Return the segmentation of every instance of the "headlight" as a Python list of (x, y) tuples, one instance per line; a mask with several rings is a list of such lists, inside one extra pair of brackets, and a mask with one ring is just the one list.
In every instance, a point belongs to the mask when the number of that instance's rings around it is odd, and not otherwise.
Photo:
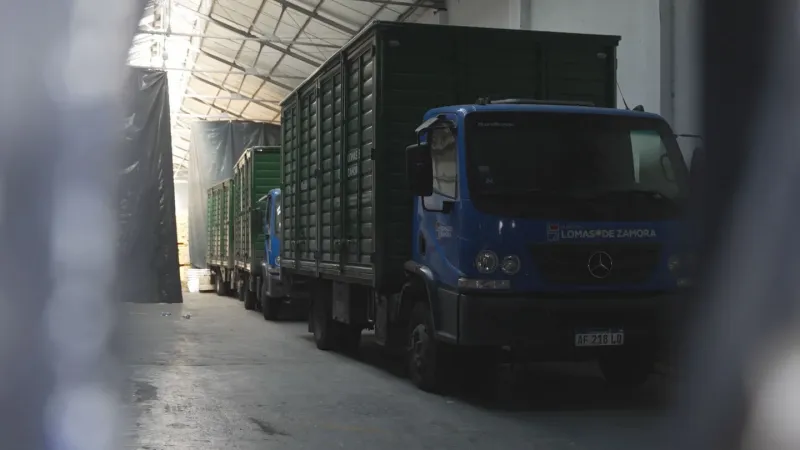
[(501, 270), (505, 273), (509, 275), (513, 275), (520, 271), (520, 262), (519, 258), (515, 255), (508, 255), (503, 258), (501, 265)]
[(276, 266), (280, 266), (281, 260), (280, 256), (278, 256), (275, 258), (275, 262)]
[(488, 250), (484, 250), (477, 255), (475, 262), (476, 267), (480, 273), (487, 274), (494, 272), (497, 268), (498, 264), (498, 258), (497, 254), (492, 251)]
[(670, 272), (675, 273), (681, 268), (681, 261), (680, 257), (676, 255), (673, 255), (668, 259), (667, 264), (668, 268)]

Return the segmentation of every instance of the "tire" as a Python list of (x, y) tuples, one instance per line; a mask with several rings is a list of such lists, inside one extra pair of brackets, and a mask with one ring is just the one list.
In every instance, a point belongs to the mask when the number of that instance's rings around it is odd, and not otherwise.
[(262, 314), (265, 320), (270, 321), (276, 321), (279, 316), (282, 304), (282, 299), (278, 298), (271, 298), (266, 295), (266, 287), (264, 286), (261, 291), (261, 297), (260, 301)]
[[(336, 346), (338, 338), (337, 333), (338, 329), (337, 324), (331, 317), (330, 310), (330, 300), (329, 296), (320, 295), (313, 300), (311, 315), (311, 319), (313, 322), (313, 331), (315, 343), (317, 348), (324, 351), (334, 350)], [(323, 294), (328, 292), (324, 288), (318, 291)]]
[(356, 327), (348, 324), (336, 323), (338, 326), (338, 342), (340, 350), (345, 353), (354, 355), (358, 353), (360, 349), (361, 338), (363, 329), (360, 327)]
[(435, 340), (433, 324), (429, 307), (424, 301), (414, 304), (409, 324), (408, 337), (408, 370), (412, 383), (422, 390), (429, 392), (440, 392), (446, 379), (445, 366), (446, 350), (445, 346)]
[(246, 310), (252, 311), (256, 310), (257, 306), (257, 301), (255, 293), (251, 291), (246, 287), (244, 287), (244, 296), (243, 303)]
[(648, 381), (655, 368), (652, 359), (644, 355), (633, 353), (610, 353), (600, 357), (598, 361), (598, 365), (603, 376), (607, 384), (615, 387), (626, 388), (636, 388), (641, 386)]
[(237, 284), (237, 298), (238, 300), (243, 302), (244, 301), (245, 293), (244, 294), (245, 289), (246, 289), (244, 284), (242, 281), (238, 281)]
[(251, 311), (256, 310), (258, 300), (256, 294), (249, 289), (249, 277), (242, 277), (242, 287), (243, 291), (242, 296), (243, 305), (245, 309)]
[(227, 293), (227, 288), (223, 279), (221, 272), (217, 272), (215, 275), (215, 291), (218, 296), (227, 296), (228, 292)]

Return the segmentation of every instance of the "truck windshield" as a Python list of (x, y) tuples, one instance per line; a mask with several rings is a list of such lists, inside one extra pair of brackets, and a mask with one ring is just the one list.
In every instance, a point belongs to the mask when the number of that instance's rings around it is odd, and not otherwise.
[(467, 168), (469, 190), (476, 207), (496, 213), (529, 216), (582, 216), (575, 219), (590, 219), (611, 214), (617, 219), (654, 219), (658, 216), (677, 214), (686, 192), (686, 170), (682, 157), (668, 126), (662, 120), (604, 114), (483, 112), (470, 114), (466, 122)]

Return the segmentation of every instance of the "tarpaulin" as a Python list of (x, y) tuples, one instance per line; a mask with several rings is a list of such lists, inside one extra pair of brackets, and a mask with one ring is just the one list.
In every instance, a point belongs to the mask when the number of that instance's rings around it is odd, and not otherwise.
[(233, 176), (233, 166), (246, 148), (259, 145), (280, 145), (280, 125), (246, 121), (199, 121), (192, 124), (190, 145), (188, 189), (189, 199), (189, 249), (191, 265), (196, 268), (205, 268), (207, 247), (206, 218), (207, 189), (218, 183)]
[(165, 72), (130, 67), (125, 91), (126, 105), (125, 139), (119, 159), (119, 222), (117, 291), (123, 301), (146, 303), (156, 302), (171, 303), (182, 303), (177, 251), (177, 237), (175, 217), (175, 194), (173, 177), (169, 98), (167, 76)]

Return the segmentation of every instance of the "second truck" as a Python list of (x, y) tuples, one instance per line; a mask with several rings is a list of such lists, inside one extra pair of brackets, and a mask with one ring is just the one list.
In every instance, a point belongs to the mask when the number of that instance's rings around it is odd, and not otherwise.
[(264, 211), (260, 206), (269, 192), (280, 185), (280, 147), (261, 146), (246, 149), (234, 166), (234, 178), (221, 182), (209, 189), (207, 198), (208, 228), (208, 261), (214, 277), (217, 293), (222, 296), (234, 291), (248, 310), (262, 309), (266, 318), (273, 318), (277, 313), (280, 301), (272, 301), (271, 308), (261, 308), (263, 296), (258, 294), (264, 284), (265, 264), (265, 237), (263, 219)]
[(267, 197), (267, 249), (279, 245), (279, 257), (272, 259), (271, 283), (280, 295), (304, 285), (313, 293), (308, 325), (319, 349), (354, 350), (364, 329), (374, 329), (377, 344), (406, 355), (411, 380), (422, 389), (438, 390), (456, 366), (470, 374), (492, 366), (502, 355), (537, 360), (597, 359), (607, 381), (631, 386), (645, 381), (669, 340), (665, 325), (670, 307), (691, 283), (688, 256), (678, 239), (687, 191), (687, 169), (671, 129), (661, 116), (616, 108), (616, 49), (620, 37), (377, 22), (362, 32), (282, 102), (282, 183)]

